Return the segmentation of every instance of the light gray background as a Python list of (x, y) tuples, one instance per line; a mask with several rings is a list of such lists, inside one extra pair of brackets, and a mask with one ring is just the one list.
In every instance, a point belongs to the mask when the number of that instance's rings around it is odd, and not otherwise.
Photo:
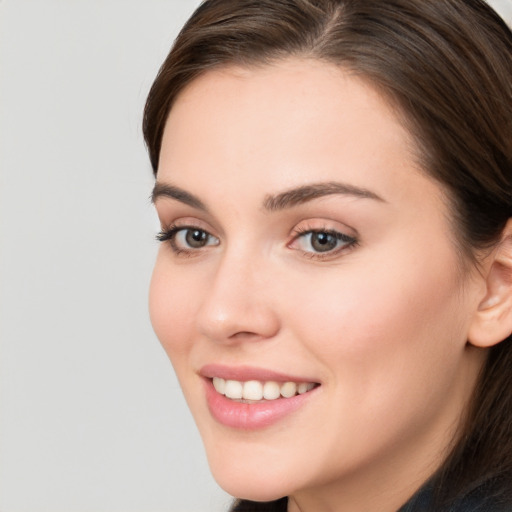
[(194, 0), (3, 0), (0, 4), (0, 436), (0, 511), (5, 512), (89, 512), (225, 511), (229, 502), (210, 477), (200, 441), (169, 363), (150, 326), (147, 311), (148, 282), (157, 245), (154, 239), (158, 225), (148, 199), (153, 181), (140, 129), (142, 108), (148, 89), (178, 30), (199, 2)]
[[(148, 200), (153, 180), (141, 137), (141, 112), (148, 89), (179, 28), (199, 2), (195, 0), (0, 0), (0, 512), (219, 512), (227, 509), (230, 498), (218, 489), (209, 474), (199, 438), (169, 364), (152, 331), (147, 314), (147, 289), (156, 246), (157, 221)], [(512, 19), (512, 0), (494, 1), (508, 20)]]

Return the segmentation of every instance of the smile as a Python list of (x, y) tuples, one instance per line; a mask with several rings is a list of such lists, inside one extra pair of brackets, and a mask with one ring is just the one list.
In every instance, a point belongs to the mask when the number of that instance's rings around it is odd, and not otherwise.
[(243, 403), (250, 403), (259, 402), (263, 400), (275, 400), (279, 398), (290, 398), (300, 394), (304, 394), (316, 387), (317, 384), (310, 382), (301, 382), (297, 383), (292, 381), (281, 383), (273, 381), (267, 381), (263, 382), (256, 380), (243, 381), (233, 380), (226, 380), (220, 377), (213, 377), (212, 381), (215, 389), (219, 394), (223, 395), (232, 400), (243, 401)]
[(244, 366), (238, 367), (228, 367), (216, 364), (204, 366), (199, 373), (203, 378), (207, 406), (214, 420), (224, 426), (240, 430), (255, 430), (269, 427), (274, 424), (283, 420), (292, 414), (299, 413), (316, 396), (322, 387), (320, 383), (303, 377), (287, 375), (269, 370)]

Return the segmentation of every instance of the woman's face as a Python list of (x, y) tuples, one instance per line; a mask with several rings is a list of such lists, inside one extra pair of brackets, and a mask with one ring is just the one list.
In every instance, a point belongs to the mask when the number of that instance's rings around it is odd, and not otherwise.
[(274, 66), (212, 70), (194, 81), (178, 97), (165, 127), (154, 200), (162, 226), (162, 240), (151, 285), (150, 307), (153, 326), (174, 367), (205, 444), (212, 471), (221, 485), (233, 495), (265, 501), (285, 495), (307, 496), (319, 490), (355, 488), (371, 481), (373, 486), (413, 491), (439, 464), (473, 386), (483, 355), (467, 345), (467, 331), (482, 290), (475, 278), (462, 272), (451, 230), (447, 202), (439, 185), (417, 169), (411, 140), (390, 107), (375, 90), (336, 66), (304, 60), (287, 60)]

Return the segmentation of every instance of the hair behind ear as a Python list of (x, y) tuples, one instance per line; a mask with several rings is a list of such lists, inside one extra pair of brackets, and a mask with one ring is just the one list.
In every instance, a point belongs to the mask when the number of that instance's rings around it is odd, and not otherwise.
[(458, 443), (454, 447), (451, 453), (434, 479), (434, 486), (437, 504), (450, 503), (451, 496), (468, 494), (480, 486), (487, 488), (488, 495), (507, 503), (512, 499), (512, 424), (509, 419), (512, 406), (512, 336), (490, 348), (487, 360), (478, 384), (474, 392), (473, 402)]

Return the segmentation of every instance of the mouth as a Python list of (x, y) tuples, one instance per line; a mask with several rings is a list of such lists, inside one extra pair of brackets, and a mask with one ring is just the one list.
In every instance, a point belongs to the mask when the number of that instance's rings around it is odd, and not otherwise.
[(241, 403), (247, 403), (251, 404), (275, 400), (282, 398), (288, 399), (298, 395), (304, 394), (312, 390), (320, 384), (312, 382), (301, 382), (287, 381), (282, 383), (274, 381), (265, 381), (251, 380), (245, 381), (233, 380), (229, 380), (219, 377), (213, 377), (211, 381), (216, 392), (231, 400), (237, 401)]
[(204, 378), (207, 405), (213, 419), (224, 426), (242, 430), (253, 430), (268, 427), (295, 412), (305, 408), (317, 393), (322, 384), (302, 377), (293, 377), (267, 370), (247, 367), (227, 367), (219, 365), (209, 365), (201, 369), (200, 375)]

